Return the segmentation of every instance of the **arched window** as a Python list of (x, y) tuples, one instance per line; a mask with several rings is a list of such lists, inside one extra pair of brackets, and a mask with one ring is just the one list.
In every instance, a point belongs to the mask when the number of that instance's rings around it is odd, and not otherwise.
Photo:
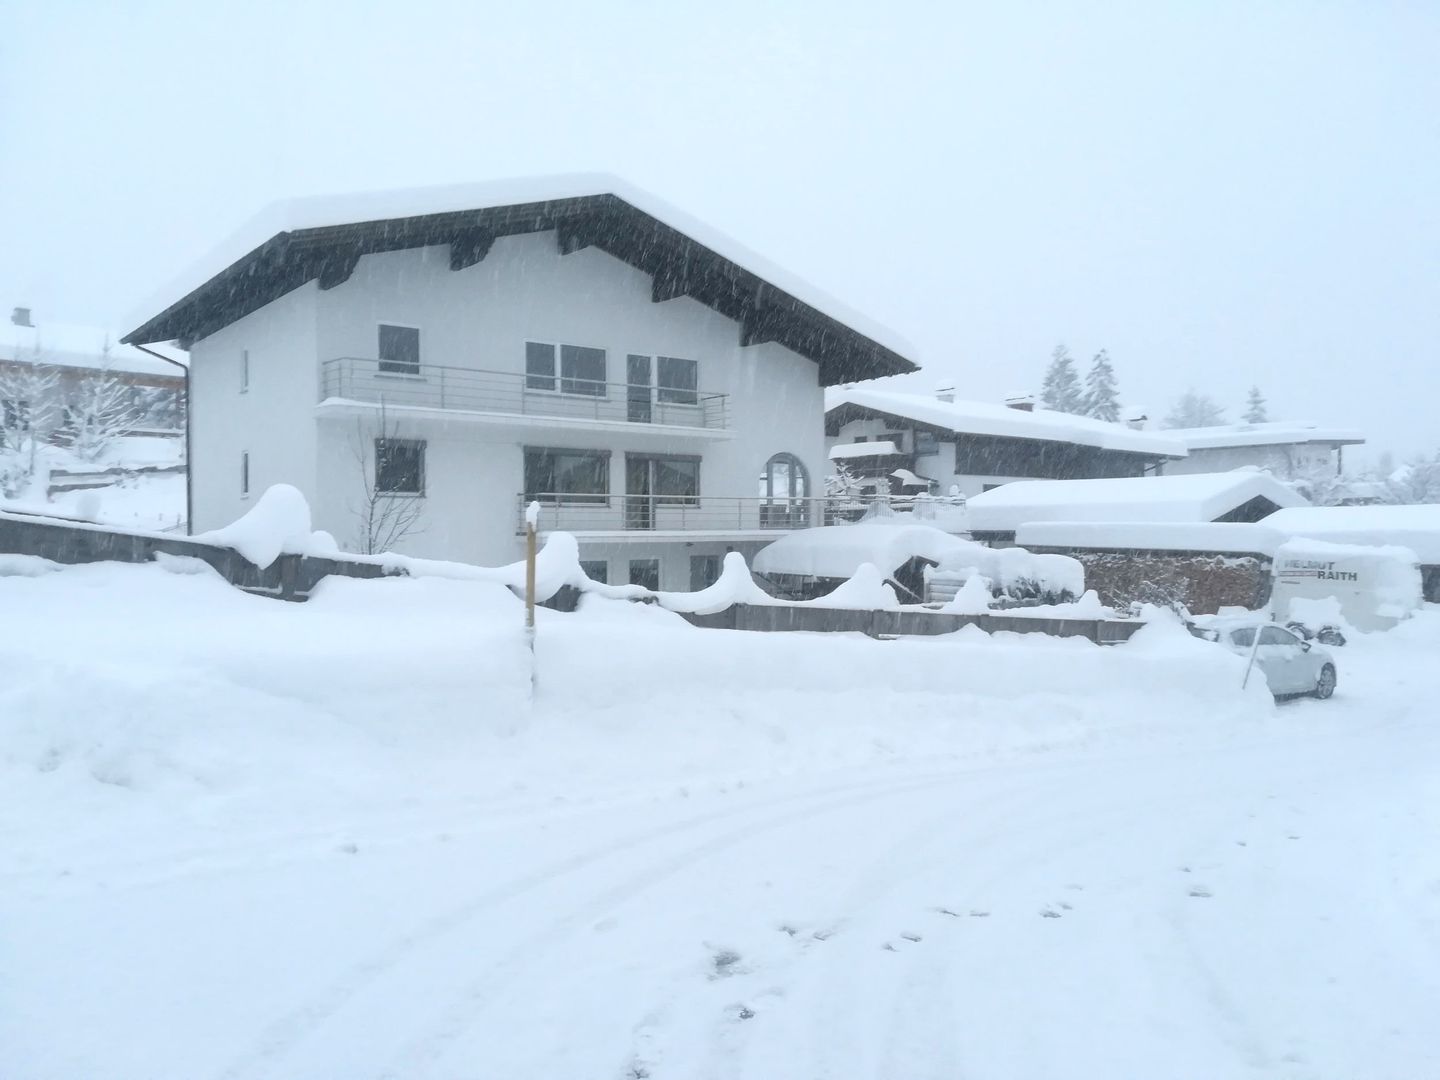
[(759, 479), (759, 492), (761, 501), (761, 528), (790, 527), (801, 527), (808, 523), (810, 484), (807, 471), (798, 457), (789, 453), (778, 453), (769, 459)]

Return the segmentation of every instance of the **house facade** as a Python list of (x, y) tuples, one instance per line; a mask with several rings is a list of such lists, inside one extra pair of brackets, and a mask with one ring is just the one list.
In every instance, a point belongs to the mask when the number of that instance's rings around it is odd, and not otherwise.
[(1265, 422), (1167, 430), (1163, 434), (1180, 442), (1188, 452), (1184, 458), (1167, 462), (1163, 471), (1169, 473), (1221, 472), (1244, 467), (1263, 468), (1279, 479), (1293, 482), (1321, 476), (1338, 476), (1342, 473), (1344, 446), (1364, 444), (1366, 438), (1358, 431), (1291, 422)]
[[(913, 370), (913, 364), (845, 317), (801, 299), (803, 289), (697, 225), (616, 182), (590, 180), (528, 192), (473, 188), (374, 196), (362, 206), (297, 203), (285, 225), (126, 338), (131, 341), (183, 339), (191, 353), (193, 529), (205, 530), (235, 519), (271, 483), (294, 483), (311, 502), (315, 523), (351, 551), (386, 550), (493, 565), (521, 557), (524, 505), (540, 502), (540, 530), (574, 532), (588, 573), (599, 579), (683, 590), (713, 581), (727, 549), (749, 554), (788, 530), (821, 522), (824, 475), (823, 394), (826, 383)], [(387, 531), (399, 515), (411, 524), (399, 536)]]
[(883, 480), (893, 492), (972, 497), (1015, 480), (1129, 477), (1146, 475), (1186, 455), (1183, 447), (1165, 436), (1082, 417), (1034, 409), (1025, 401), (1014, 406), (959, 400), (949, 390), (932, 397), (859, 386), (841, 386), (828, 391), (825, 428), (829, 458), (869, 487)]

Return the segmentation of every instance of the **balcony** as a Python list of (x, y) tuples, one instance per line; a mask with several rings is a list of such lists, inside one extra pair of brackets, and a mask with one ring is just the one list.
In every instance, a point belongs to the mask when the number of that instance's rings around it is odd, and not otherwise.
[(827, 498), (758, 498), (702, 496), (592, 495), (543, 493), (517, 496), (517, 533), (525, 532), (525, 510), (531, 500), (541, 503), (538, 530), (582, 533), (608, 533), (640, 538), (657, 533), (712, 533), (721, 534), (776, 533), (852, 519), (855, 515), (830, 508)]
[(525, 420), (569, 421), (587, 426), (633, 425), (729, 433), (729, 407), (727, 394), (654, 387), (565, 378), (550, 378), (553, 388), (536, 388), (536, 379), (524, 374), (435, 365), (407, 365), (371, 359), (344, 357), (322, 362), (320, 401), (358, 402), (403, 410), (442, 410), (451, 413)]

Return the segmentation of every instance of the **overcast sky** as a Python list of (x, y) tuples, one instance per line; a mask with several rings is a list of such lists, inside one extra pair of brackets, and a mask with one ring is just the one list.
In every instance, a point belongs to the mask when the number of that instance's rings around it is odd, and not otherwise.
[(925, 370), (912, 381), (917, 392), (951, 381), (979, 400), (1036, 389), (1051, 349), (1063, 341), (1082, 362), (1107, 347), (1125, 400), (1158, 415), (1188, 386), (1213, 395), (1237, 415), (1253, 382), (1268, 396), (1273, 416), (1353, 426), (1401, 456), (1440, 444), (1440, 2), (1052, 4), (634, 3), (171, 4), (0, 3), (0, 305), (30, 304), (38, 318), (131, 328), (139, 302), (268, 202), (289, 196), (577, 171), (612, 171), (688, 210), (910, 339)]

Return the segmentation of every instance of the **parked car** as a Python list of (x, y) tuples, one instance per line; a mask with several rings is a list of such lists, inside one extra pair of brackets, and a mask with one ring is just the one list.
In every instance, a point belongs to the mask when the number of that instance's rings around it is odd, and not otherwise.
[[(1192, 627), (1192, 632), (1247, 658), (1254, 652), (1256, 667), (1262, 672), (1273, 695), (1277, 698), (1304, 695), (1328, 700), (1333, 694), (1337, 684), (1337, 671), (1333, 657), (1327, 649), (1311, 642), (1278, 625), (1254, 621), (1231, 621), (1211, 620)], [(1256, 649), (1256, 633), (1260, 643)]]

